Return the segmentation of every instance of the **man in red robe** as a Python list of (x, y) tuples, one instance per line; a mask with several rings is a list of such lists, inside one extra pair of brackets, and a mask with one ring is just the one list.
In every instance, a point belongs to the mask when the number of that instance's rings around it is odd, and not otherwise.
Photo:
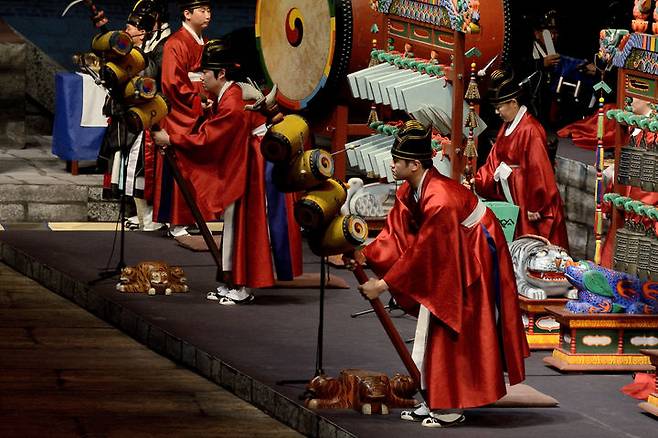
[(524, 358), (528, 356), (528, 348), (522, 324), (512, 263), (501, 226), (492, 212), (470, 191), (457, 182), (441, 175), (432, 165), (431, 132), (414, 120), (402, 126), (392, 150), (394, 178), (405, 181), (397, 192), (395, 203), (379, 236), (361, 252), (368, 264), (381, 279), (371, 279), (360, 287), (363, 294), (372, 300), (388, 289), (406, 311), (418, 311), (418, 322), (412, 355), (421, 373), (421, 385), (426, 391), (426, 405), (422, 404), (414, 410), (403, 411), (401, 419), (421, 422), (426, 427), (444, 427), (464, 421), (463, 409), (491, 404), (506, 394), (504, 372), (508, 372), (510, 385), (516, 384), (525, 379)]
[(503, 200), (517, 205), (520, 210), (514, 238), (528, 233), (544, 237), (554, 244), (569, 249), (563, 205), (555, 180), (554, 171), (547, 154), (546, 135), (543, 127), (527, 110), (526, 106), (518, 103), (522, 91), (513, 74), (502, 70), (496, 70), (491, 74), (490, 100), (505, 123), (500, 129), (493, 147), (485, 163), (478, 171), (474, 180), (475, 188), (478, 194), (488, 199)]
[[(205, 42), (201, 32), (208, 26), (211, 17), (210, 0), (178, 0), (184, 20), (180, 29), (168, 38), (163, 50), (162, 67), (162, 92), (167, 98), (170, 105), (170, 112), (160, 125), (170, 133), (183, 135), (191, 132), (202, 113), (200, 62)], [(173, 178), (173, 173), (161, 156), (157, 158), (154, 197), (154, 221), (170, 223), (174, 228), (170, 231), (174, 236), (187, 234), (184, 226), (194, 224), (194, 218)], [(197, 161), (188, 159), (181, 155), (178, 159), (178, 165), (183, 176), (187, 177), (195, 173), (199, 162), (203, 162), (203, 158), (197, 155)]]
[(239, 67), (233, 60), (231, 53), (221, 40), (210, 40), (204, 48), (201, 64), (203, 71), (202, 81), (206, 90), (217, 98), (210, 115), (199, 123), (198, 129), (186, 134), (162, 130), (153, 134), (156, 144), (174, 146), (179, 160), (194, 163), (194, 171), (186, 176), (198, 206), (205, 220), (217, 220), (223, 213), (224, 225), (222, 244), (222, 261), (226, 286), (221, 286), (206, 296), (224, 305), (247, 304), (255, 300), (249, 288), (261, 288), (273, 286), (276, 278), (289, 281), (302, 273), (301, 233), (294, 220), (292, 197), (279, 192), (266, 185), (267, 174), (271, 172), (260, 152), (260, 142), (265, 131), (263, 115), (245, 111), (242, 86), (235, 82)]

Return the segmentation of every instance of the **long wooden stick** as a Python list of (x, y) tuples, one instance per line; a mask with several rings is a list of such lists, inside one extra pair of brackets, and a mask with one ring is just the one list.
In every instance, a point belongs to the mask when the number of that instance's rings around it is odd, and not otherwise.
[(169, 146), (161, 149), (163, 151), (175, 179), (201, 233), (205, 242), (208, 247), (218, 269), (217, 275), (218, 281), (222, 273), (222, 260), (220, 252), (204, 219), (192, 195), (189, 187), (189, 183), (182, 175), (178, 167), (172, 146)]
[[(412, 358), (412, 357), (406, 346), (404, 341), (397, 330), (380, 299), (377, 298), (373, 300), (368, 300), (397, 352), (399, 356), (410, 375), (414, 380), (418, 389), (424, 399), (426, 399), (424, 391), (420, 390), (421, 377), (420, 372)], [(368, 281), (368, 277), (361, 266), (357, 263), (352, 270), (359, 284), (363, 284)]]

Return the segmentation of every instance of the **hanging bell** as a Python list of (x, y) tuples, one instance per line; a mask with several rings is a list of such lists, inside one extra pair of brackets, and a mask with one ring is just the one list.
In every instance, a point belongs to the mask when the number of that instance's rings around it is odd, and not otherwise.
[(653, 237), (650, 235), (642, 235), (638, 240), (638, 252), (643, 256), (638, 257), (637, 264), (637, 270), (636, 275), (641, 279), (639, 280), (645, 281), (649, 279), (652, 271), (650, 253), (651, 255), (653, 243), (656, 242), (655, 236)]
[(651, 150), (644, 153), (642, 158), (640, 176), (640, 186), (643, 191), (652, 192), (658, 188), (655, 183), (657, 182), (656, 167), (658, 164), (658, 152)]

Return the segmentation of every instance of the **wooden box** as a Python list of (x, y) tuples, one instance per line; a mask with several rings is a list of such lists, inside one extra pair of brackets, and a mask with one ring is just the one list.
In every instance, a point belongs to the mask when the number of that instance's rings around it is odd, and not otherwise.
[(554, 316), (549, 314), (545, 308), (548, 306), (563, 307), (568, 300), (565, 298), (553, 298), (541, 300), (531, 299), (521, 296), (519, 296), (520, 307), (522, 315), (527, 319), (527, 326), (524, 322), (527, 340), (531, 350), (540, 350), (553, 349), (559, 347), (559, 330), (560, 326)]
[(560, 325), (559, 346), (553, 350), (552, 356), (544, 359), (546, 363), (562, 371), (648, 371), (653, 369), (648, 356), (642, 354), (641, 349), (658, 347), (658, 315), (606, 314), (577, 314), (569, 312), (562, 307), (551, 306), (546, 308), (548, 314), (553, 315)]

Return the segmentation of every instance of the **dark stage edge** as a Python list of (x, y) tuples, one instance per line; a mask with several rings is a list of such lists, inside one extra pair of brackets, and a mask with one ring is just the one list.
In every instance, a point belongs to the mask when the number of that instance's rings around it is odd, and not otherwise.
[[(206, 292), (214, 288), (215, 268), (209, 253), (194, 253), (177, 246), (173, 241), (145, 233), (128, 233), (125, 262), (132, 264), (144, 260), (160, 259), (185, 268), (193, 292), (168, 297), (122, 294), (115, 291), (116, 278), (100, 282), (91, 287), (87, 285), (107, 263), (113, 242), (113, 233), (28, 231), (0, 231), (0, 257), (4, 263), (112, 324), (155, 351), (199, 373), (301, 433), (313, 437), (429, 437), (438, 435), (450, 437), (517, 437), (558, 435), (562, 438), (594, 435), (598, 438), (655, 436), (658, 422), (637, 407), (637, 401), (620, 393), (618, 389), (632, 381), (630, 375), (590, 374), (562, 374), (542, 364), (547, 352), (534, 353), (526, 362), (527, 384), (560, 400), (560, 408), (483, 408), (467, 410), (466, 425), (438, 431), (400, 420), (397, 410), (390, 416), (365, 416), (353, 411), (313, 411), (306, 409), (298, 398), (305, 386), (278, 386), (275, 382), (285, 379), (310, 379), (314, 371), (319, 295), (317, 290), (301, 289), (257, 290), (255, 305), (224, 307), (205, 299)], [(337, 376), (342, 368), (362, 368), (392, 373), (402, 371), (403, 367), (375, 316), (351, 319), (348, 314), (366, 307), (366, 302), (353, 290), (326, 290), (324, 369), (328, 375)], [(413, 336), (415, 321), (407, 317), (393, 318), (404, 339)], [(305, 252), (305, 272), (319, 272), (319, 259)], [(356, 287), (356, 281), (349, 272), (332, 270), (331, 275), (339, 275)]]

